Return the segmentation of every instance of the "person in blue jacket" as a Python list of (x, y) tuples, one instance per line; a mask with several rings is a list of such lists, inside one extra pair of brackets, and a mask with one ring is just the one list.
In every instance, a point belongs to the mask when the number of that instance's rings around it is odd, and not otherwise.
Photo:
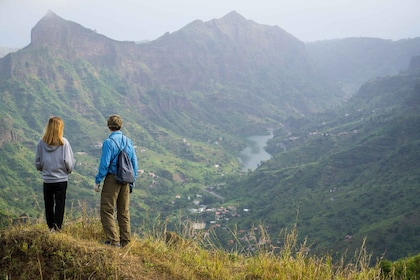
[[(94, 191), (100, 192), (100, 185), (103, 179), (104, 181), (101, 194), (100, 209), (100, 217), (102, 225), (106, 238), (105, 244), (120, 247), (124, 247), (128, 245), (131, 240), (130, 227), (130, 214), (129, 209), (130, 197), (134, 184), (122, 184), (117, 182), (115, 178), (117, 171), (117, 162), (120, 149), (123, 150), (127, 144), (127, 152), (130, 158), (134, 171), (134, 179), (136, 179), (138, 169), (137, 158), (133, 144), (131, 139), (122, 134), (121, 130), (123, 119), (117, 115), (111, 115), (107, 121), (108, 128), (111, 133), (108, 138), (103, 141), (102, 148), (102, 152), (97, 174), (95, 178)], [(116, 209), (117, 219), (119, 228), (118, 232), (115, 220), (115, 208)]]
[(54, 116), (49, 118), (43, 137), (39, 141), (36, 148), (35, 163), (36, 169), (42, 172), (45, 214), (48, 227), (52, 232), (61, 230), (63, 222), (65, 209), (66, 194), (68, 182), (68, 176), (74, 169), (75, 161), (71, 146), (68, 140), (63, 137), (64, 129), (64, 122), (60, 117)]

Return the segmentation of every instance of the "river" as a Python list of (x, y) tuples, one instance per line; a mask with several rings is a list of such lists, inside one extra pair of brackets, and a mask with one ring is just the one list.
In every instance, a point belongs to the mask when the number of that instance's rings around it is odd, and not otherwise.
[(269, 160), (272, 156), (264, 150), (268, 140), (273, 137), (272, 131), (269, 135), (258, 135), (247, 137), (248, 146), (238, 154), (238, 159), (242, 166), (242, 171), (254, 170), (260, 165), (261, 161)]

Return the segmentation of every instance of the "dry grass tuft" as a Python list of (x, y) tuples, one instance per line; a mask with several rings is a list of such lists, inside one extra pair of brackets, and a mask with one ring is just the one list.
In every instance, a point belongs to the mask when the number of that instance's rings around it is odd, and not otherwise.
[[(66, 225), (64, 231), (50, 234), (43, 222), (23, 225), (11, 225), (0, 233), (0, 245), (2, 249), (0, 255), (0, 278), (13, 279), (338, 279), (386, 279), (380, 275), (380, 266), (368, 267), (370, 259), (363, 248), (355, 254), (354, 264), (334, 264), (329, 256), (319, 257), (308, 256), (308, 249), (305, 244), (296, 245), (296, 229), (284, 234), (284, 245), (280, 248), (255, 245), (258, 249), (251, 257), (234, 252), (226, 252), (218, 248), (207, 239), (193, 240), (185, 238), (173, 232), (161, 232), (143, 233), (143, 237), (136, 236), (128, 246), (120, 249), (102, 245), (104, 238), (99, 220), (91, 215), (86, 216)], [(264, 234), (258, 240), (269, 238)]]

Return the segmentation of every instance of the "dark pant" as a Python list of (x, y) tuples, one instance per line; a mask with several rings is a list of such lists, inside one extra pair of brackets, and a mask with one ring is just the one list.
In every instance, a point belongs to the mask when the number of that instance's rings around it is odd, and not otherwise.
[(45, 208), (45, 212), (47, 224), (50, 229), (55, 229), (60, 230), (62, 226), (64, 216), (67, 185), (67, 181), (62, 182), (54, 183), (44, 183), (43, 186), (44, 198)]

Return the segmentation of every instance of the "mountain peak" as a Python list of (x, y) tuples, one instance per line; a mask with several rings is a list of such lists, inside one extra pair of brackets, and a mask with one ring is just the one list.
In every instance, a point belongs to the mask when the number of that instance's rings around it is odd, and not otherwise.
[(250, 26), (253, 24), (257, 24), (252, 21), (247, 19), (241, 15), (237, 12), (236, 11), (232, 11), (219, 19), (216, 19), (213, 21), (220, 25), (225, 25), (236, 26), (240, 27), (241, 26)]
[(233, 21), (231, 20), (240, 21), (246, 21), (248, 20), (237, 12), (236, 11), (232, 11), (230, 12), (221, 18), (221, 20), (228, 20)]
[(31, 30), (31, 46), (33, 47), (46, 46), (55, 49), (67, 50), (74, 55), (79, 55), (85, 57), (96, 57), (112, 54), (114, 44), (116, 41), (106, 37), (106, 36), (96, 33), (96, 31), (86, 28), (79, 24), (62, 18), (49, 9), (47, 13)]
[(47, 13), (43, 18), (52, 18), (56, 17), (54, 18), (60, 18), (61, 20), (61, 17), (60, 17), (55, 13), (51, 10), (48, 10)]
[(60, 25), (65, 23), (67, 21), (56, 14), (56, 13), (51, 10), (48, 10), (47, 12), (39, 21), (34, 27), (34, 28), (38, 25), (44, 25), (47, 23), (58, 24)]
[(32, 28), (31, 33), (31, 46), (47, 45), (51, 47), (56, 46), (63, 47), (65, 42), (68, 38), (74, 29), (84, 29), (79, 24), (67, 21), (60, 17), (49, 9), (45, 16)]

